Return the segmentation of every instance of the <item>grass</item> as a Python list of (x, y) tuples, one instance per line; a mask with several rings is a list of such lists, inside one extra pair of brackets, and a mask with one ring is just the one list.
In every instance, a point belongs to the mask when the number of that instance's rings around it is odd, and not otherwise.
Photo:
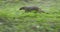
[[(37, 13), (29, 12), (31, 13), (26, 13), (22, 10), (19, 10), (20, 7), (25, 5), (23, 2), (21, 5), (20, 1), (19, 3), (13, 3), (1, 4), (0, 13), (0, 32), (59, 32), (60, 28), (60, 11), (56, 9), (56, 6), (50, 7), (49, 8), (45, 7), (42, 6), (43, 10), (45, 10), (46, 13)], [(45, 14), (48, 12), (50, 14)], [(29, 5), (27, 4), (26, 4), (27, 6)], [(32, 4), (31, 3), (31, 5), (32, 5)], [(40, 6), (39, 5), (39, 7), (40, 7)]]

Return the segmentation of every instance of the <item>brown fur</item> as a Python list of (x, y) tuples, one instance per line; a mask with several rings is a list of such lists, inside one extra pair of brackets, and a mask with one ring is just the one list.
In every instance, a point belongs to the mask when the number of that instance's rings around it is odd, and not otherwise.
[(38, 7), (34, 6), (24, 6), (26, 7), (22, 7), (18, 10), (25, 10), (25, 12), (30, 12), (34, 10), (34, 11), (39, 12), (45, 12), (43, 11)]

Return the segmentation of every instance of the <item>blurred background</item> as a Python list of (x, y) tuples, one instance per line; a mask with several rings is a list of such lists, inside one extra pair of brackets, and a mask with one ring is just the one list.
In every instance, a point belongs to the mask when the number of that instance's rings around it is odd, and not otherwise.
[[(0, 0), (0, 32), (60, 32), (60, 0)], [(23, 12), (25, 11), (19, 10), (19, 9), (24, 6), (36, 6), (40, 7), (43, 11), (47, 12), (46, 13), (34, 13), (32, 12), (28, 13)], [(45, 14), (47, 13), (48, 13), (49, 14)]]

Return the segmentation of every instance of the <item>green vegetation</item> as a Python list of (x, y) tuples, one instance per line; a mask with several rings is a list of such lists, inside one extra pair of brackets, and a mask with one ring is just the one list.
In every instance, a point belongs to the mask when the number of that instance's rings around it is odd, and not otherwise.
[[(33, 1), (25, 2), (21, 0), (10, 0), (12, 1), (8, 0), (0, 0), (0, 32), (60, 32), (60, 7), (59, 9), (60, 5), (59, 7), (60, 3), (59, 1), (60, 1), (60, 0), (56, 0), (57, 1), (53, 0), (49, 0), (51, 1), (45, 0), (41, 0), (39, 3), (39, 0)], [(42, 7), (40, 8), (46, 12), (47, 13), (37, 13), (29, 12), (31, 13), (26, 13), (22, 10), (19, 10), (20, 7), (25, 6), (32, 6), (35, 5), (39, 7)], [(50, 14), (45, 14), (48, 13)]]

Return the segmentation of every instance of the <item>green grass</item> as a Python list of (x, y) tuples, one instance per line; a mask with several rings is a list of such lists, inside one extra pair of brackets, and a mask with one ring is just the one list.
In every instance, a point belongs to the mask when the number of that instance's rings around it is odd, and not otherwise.
[[(26, 5), (23, 1), (22, 5), (21, 2), (13, 3), (9, 3), (9, 2), (6, 4), (1, 4), (0, 13), (0, 32), (59, 32), (60, 28), (60, 11), (58, 10), (57, 10), (56, 6), (50, 7), (48, 8), (43, 5), (41, 5), (41, 7), (44, 11), (45, 9), (45, 11), (47, 13), (36, 13), (31, 12), (29, 13), (25, 13), (24, 10), (19, 10), (19, 8), (25, 5), (30, 6), (28, 4), (27, 2)], [(32, 5), (34, 4), (29, 4)], [(50, 14), (45, 14), (48, 13)], [(55, 5), (55, 4), (54, 3), (54, 5)], [(40, 6), (39, 5), (39, 7), (40, 7)]]

